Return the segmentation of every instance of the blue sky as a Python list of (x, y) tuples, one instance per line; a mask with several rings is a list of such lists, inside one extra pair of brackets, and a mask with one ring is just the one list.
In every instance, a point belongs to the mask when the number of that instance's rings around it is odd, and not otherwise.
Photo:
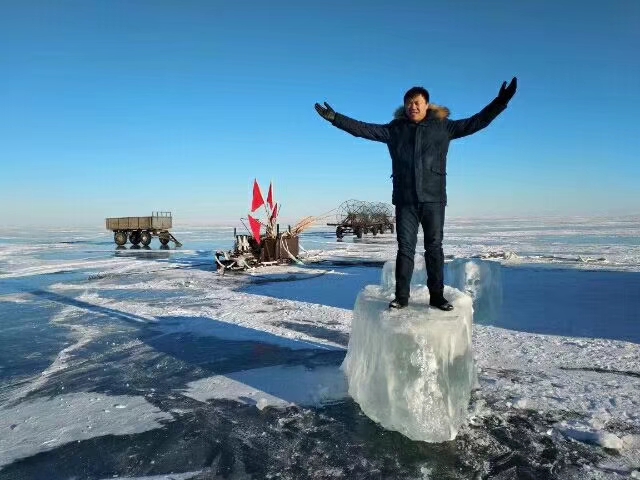
[(430, 91), (432, 101), (450, 107), (454, 119), (474, 114), (495, 97), (502, 82), (518, 75), (519, 90), (507, 110), (484, 131), (451, 144), (448, 163), (449, 217), (612, 214), (640, 214), (640, 54), (640, 2), (621, 0), (594, 3), (587, 9), (582, 1), (343, 1), (156, 1), (88, 0), (34, 1), (4, 2), (0, 19), (0, 106), (0, 200), (3, 224), (101, 224), (106, 216), (148, 215), (152, 210), (173, 210), (176, 222), (234, 223), (248, 212), (252, 182), (256, 177), (265, 191), (273, 179), (284, 222), (324, 213), (348, 199), (391, 202), (390, 162), (385, 145), (354, 138), (324, 122), (313, 110), (315, 101), (328, 101), (337, 111), (364, 121), (386, 123), (410, 86), (422, 85)]

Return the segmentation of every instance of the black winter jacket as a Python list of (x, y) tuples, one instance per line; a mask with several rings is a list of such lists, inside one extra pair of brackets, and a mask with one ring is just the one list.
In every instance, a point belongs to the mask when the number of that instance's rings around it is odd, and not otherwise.
[(393, 194), (392, 201), (393, 205), (422, 202), (447, 202), (446, 189), (446, 165), (448, 148), (451, 140), (470, 135), (486, 127), (505, 109), (506, 105), (496, 98), (478, 113), (466, 119), (454, 120), (448, 119), (448, 109), (430, 104), (425, 119), (417, 124), (409, 120), (404, 114), (387, 124), (376, 124), (361, 122), (337, 113), (333, 125), (355, 136), (387, 144), (392, 161)]

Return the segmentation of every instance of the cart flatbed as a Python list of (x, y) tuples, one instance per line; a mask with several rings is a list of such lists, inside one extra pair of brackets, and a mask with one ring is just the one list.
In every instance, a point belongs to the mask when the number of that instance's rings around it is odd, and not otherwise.
[(172, 227), (172, 216), (171, 212), (152, 212), (151, 216), (131, 217), (112, 217), (106, 218), (106, 229), (114, 232), (114, 241), (119, 246), (124, 246), (128, 241), (133, 245), (138, 245), (149, 246), (153, 237), (157, 237), (162, 246), (166, 246), (172, 240), (177, 248), (183, 245), (169, 231)]

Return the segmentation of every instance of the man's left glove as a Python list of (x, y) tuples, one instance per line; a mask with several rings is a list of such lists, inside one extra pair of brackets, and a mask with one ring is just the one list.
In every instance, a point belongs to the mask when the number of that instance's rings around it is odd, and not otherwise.
[(513, 76), (513, 78), (507, 87), (507, 82), (503, 82), (498, 95), (498, 99), (505, 105), (511, 100), (515, 93), (517, 88), (517, 78)]
[(333, 122), (335, 118), (336, 114), (336, 113), (332, 108), (327, 102), (324, 102), (325, 107), (324, 107), (317, 103), (315, 104), (315, 108), (319, 115), (323, 117), (326, 121)]

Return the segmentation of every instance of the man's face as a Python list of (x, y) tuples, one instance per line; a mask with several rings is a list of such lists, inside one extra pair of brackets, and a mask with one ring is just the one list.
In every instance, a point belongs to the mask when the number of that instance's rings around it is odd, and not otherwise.
[(407, 117), (413, 122), (419, 122), (423, 120), (426, 116), (428, 104), (425, 98), (421, 94), (409, 99), (405, 104), (405, 112)]

